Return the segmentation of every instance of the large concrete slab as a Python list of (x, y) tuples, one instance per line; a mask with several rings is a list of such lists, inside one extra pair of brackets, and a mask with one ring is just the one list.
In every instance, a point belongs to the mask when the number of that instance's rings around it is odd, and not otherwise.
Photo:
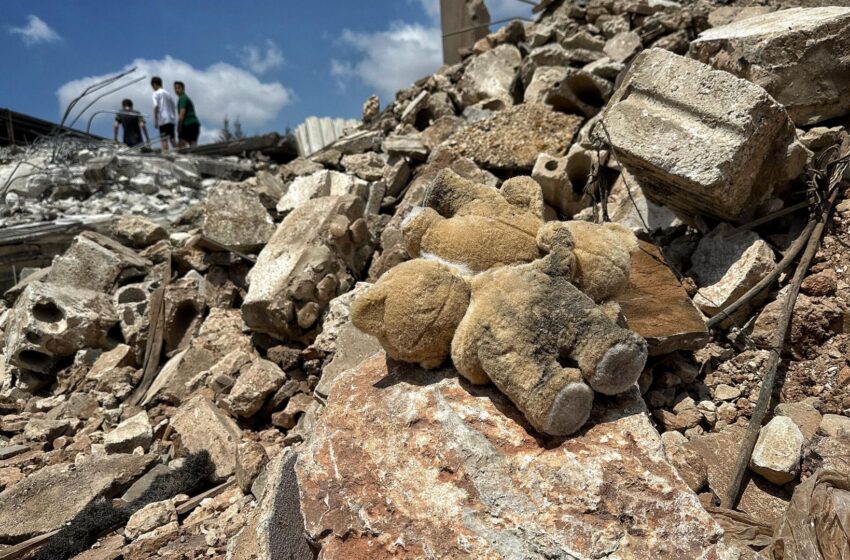
[(798, 126), (809, 125), (850, 112), (850, 7), (827, 6), (810, 8), (794, 8), (757, 15), (704, 31), (690, 46), (690, 56), (759, 85), (785, 107), (791, 117)]
[(629, 172), (639, 180), (649, 199), (677, 209), (687, 216), (704, 214), (728, 221), (744, 221), (755, 215), (774, 192), (803, 162), (796, 159), (802, 152), (793, 151), (791, 162), (786, 161), (790, 145), (794, 146), (794, 127), (785, 110), (760, 87), (702, 63), (659, 49), (649, 49), (638, 56), (603, 114), (603, 126), (598, 132), (608, 137), (619, 159)]

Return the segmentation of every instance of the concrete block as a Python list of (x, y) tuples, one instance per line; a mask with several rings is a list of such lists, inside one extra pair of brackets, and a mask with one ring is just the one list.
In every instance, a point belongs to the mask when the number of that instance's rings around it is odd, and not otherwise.
[(601, 126), (596, 133), (608, 137), (621, 162), (641, 183), (648, 198), (678, 210), (685, 216), (703, 214), (728, 221), (743, 222), (755, 216), (788, 179), (797, 176), (805, 161), (804, 148), (795, 142), (795, 129), (784, 109), (760, 87), (699, 62), (659, 49), (649, 49), (639, 54), (603, 114)]
[(57, 358), (73, 356), (77, 351), (86, 348), (104, 348), (110, 345), (109, 329), (118, 321), (110, 296), (90, 290), (44, 283), (32, 283), (24, 290), (17, 301), (6, 329), (5, 355), (11, 364), (27, 370), (45, 373), (51, 370)]
[(253, 330), (279, 337), (298, 336), (313, 327), (330, 300), (353, 285), (353, 277), (362, 271), (372, 251), (373, 243), (364, 217), (365, 205), (362, 199), (352, 195), (339, 196), (326, 196), (304, 202), (286, 217), (259, 256), (256, 264), (248, 275), (249, 289), (241, 309), (244, 321)]
[(74, 241), (64, 254), (54, 259), (48, 277), (50, 283), (110, 293), (118, 281), (137, 276), (142, 276), (146, 268), (153, 264), (125, 246), (103, 235), (93, 232), (83, 232)]
[(775, 99), (785, 107), (793, 121), (799, 126), (811, 125), (850, 112), (850, 7), (826, 6), (811, 8), (794, 8), (757, 15), (704, 31), (690, 46), (690, 56), (748, 80), (762, 87)]

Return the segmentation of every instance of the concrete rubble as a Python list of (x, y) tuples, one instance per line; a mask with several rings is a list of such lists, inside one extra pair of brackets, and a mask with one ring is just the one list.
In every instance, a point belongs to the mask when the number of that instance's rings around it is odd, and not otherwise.
[[(799, 202), (826, 195), (810, 186), (818, 160), (845, 149), (847, 8), (795, 6), (802, 2), (542, 0), (534, 22), (514, 21), (489, 33), (483, 27), (455, 62), (397, 92), (393, 99), (367, 98), (360, 121), (308, 120), (299, 130), (301, 155), (236, 150), (227, 155), (159, 154), (86, 140), (46, 138), (28, 147), (0, 147), (0, 517), (0, 555), (19, 545), (49, 551), (95, 518), (108, 521), (77, 559), (226, 558), (624, 558), (751, 560), (771, 541), (770, 528), (788, 515), (794, 492), (828, 471), (850, 475), (850, 268), (850, 206), (843, 191), (796, 301), (780, 360), (778, 381), (733, 513), (717, 507), (732, 483), (744, 434), (754, 412), (792, 275), (791, 267), (731, 316), (708, 329), (705, 323), (772, 273), (812, 214)], [(765, 540), (756, 545), (728, 519), (755, 524)]]

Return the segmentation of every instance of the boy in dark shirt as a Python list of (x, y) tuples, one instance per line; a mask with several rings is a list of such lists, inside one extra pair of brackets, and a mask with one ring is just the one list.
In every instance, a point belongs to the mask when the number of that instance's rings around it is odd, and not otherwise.
[(174, 81), (174, 91), (178, 98), (178, 134), (179, 140), (178, 147), (193, 146), (197, 145), (200, 129), (200, 123), (197, 117), (192, 100), (186, 95), (184, 82), (179, 81)]
[(118, 143), (118, 133), (119, 127), (123, 128), (123, 143), (128, 146), (136, 146), (142, 143), (142, 135), (146, 144), (150, 142), (143, 115), (133, 109), (133, 102), (129, 99), (122, 100), (122, 111), (116, 114), (114, 126), (114, 141)]

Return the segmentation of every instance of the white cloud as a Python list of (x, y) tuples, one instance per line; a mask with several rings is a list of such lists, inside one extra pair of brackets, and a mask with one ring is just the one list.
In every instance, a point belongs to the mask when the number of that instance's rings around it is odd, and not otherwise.
[(372, 33), (359, 33), (346, 29), (341, 36), (342, 44), (353, 49), (357, 55), (354, 60), (343, 60), (335, 59), (331, 61), (331, 74), (344, 84), (344, 80), (354, 78), (362, 81), (387, 98), (392, 98), (397, 90), (408, 86), (418, 79), (435, 71), (442, 65), (442, 55), (440, 31), (438, 27), (427, 27), (417, 24), (396, 22), (391, 24), (388, 30)]
[(28, 15), (28, 25), (21, 27), (13, 27), (9, 29), (9, 33), (20, 35), (25, 44), (29, 45), (41, 43), (56, 42), (62, 40), (57, 32), (47, 25), (48, 24), (35, 15)]
[(251, 45), (243, 47), (240, 56), (241, 63), (256, 74), (263, 74), (267, 71), (273, 68), (280, 67), (284, 62), (284, 58), (282, 53), (278, 46), (271, 40), (267, 39), (265, 43), (265, 50), (261, 47)]
[[(192, 98), (202, 126), (202, 140), (210, 141), (226, 115), (232, 122), (239, 118), (246, 133), (269, 131), (271, 121), (277, 116), (281, 109), (294, 99), (293, 92), (278, 82), (262, 82), (250, 72), (222, 62), (214, 64), (205, 69), (198, 69), (183, 61), (167, 56), (160, 60), (136, 59), (124, 69), (136, 66), (137, 70), (121, 82), (142, 76), (148, 76), (145, 80), (109, 95), (98, 101), (75, 125), (84, 129), (88, 119), (96, 110), (119, 111), (122, 98), (129, 98), (133, 100), (135, 108), (148, 117), (149, 131), (152, 126), (151, 111), (152, 107), (150, 77), (161, 76), (167, 90), (174, 92), (171, 84), (177, 79), (186, 83), (187, 94)], [(111, 74), (77, 79), (61, 86), (56, 92), (61, 114), (69, 103), (87, 87), (108, 78)], [(95, 126), (108, 118), (102, 115), (95, 118)]]

